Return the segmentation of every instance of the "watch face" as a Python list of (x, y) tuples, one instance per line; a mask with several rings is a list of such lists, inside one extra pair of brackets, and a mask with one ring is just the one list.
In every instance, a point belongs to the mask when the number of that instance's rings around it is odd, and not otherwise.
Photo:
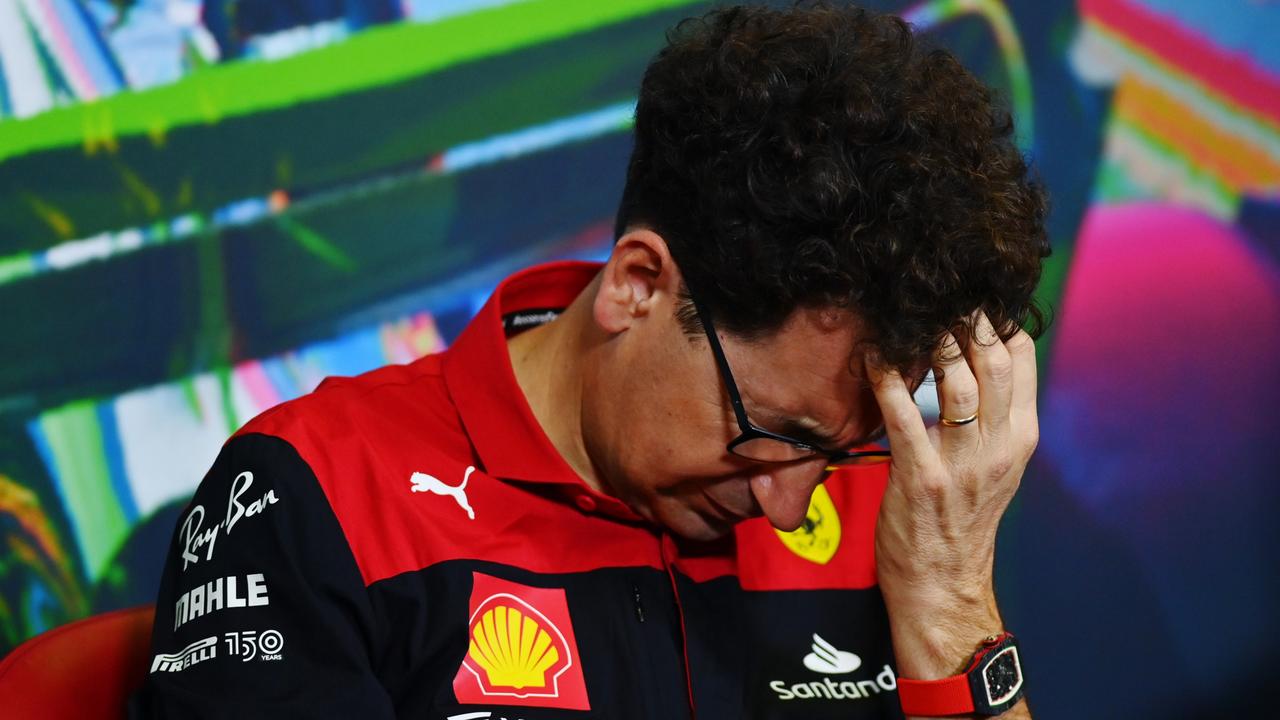
[(998, 706), (1015, 698), (1022, 686), (1023, 680), (1016, 646), (1011, 646), (999, 651), (987, 664), (982, 672), (987, 701), (992, 706)]

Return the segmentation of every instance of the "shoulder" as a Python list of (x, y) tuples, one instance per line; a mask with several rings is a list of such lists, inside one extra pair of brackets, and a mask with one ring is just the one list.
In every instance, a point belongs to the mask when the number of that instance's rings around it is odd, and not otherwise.
[(461, 426), (441, 373), (442, 354), (433, 354), (406, 365), (388, 365), (354, 377), (329, 377), (312, 392), (269, 409), (248, 422), (236, 434), (258, 433), (277, 436), (289, 441), (300, 449), (309, 444), (325, 444), (331, 446), (359, 431), (367, 433), (375, 428), (425, 422), (442, 443), (450, 438), (449, 429)]
[(280, 439), (294, 450), (310, 470), (339, 523), (367, 585), (393, 572), (428, 564), (447, 550), (447, 544), (432, 540), (432, 528), (458, 520), (448, 513), (462, 511), (457, 503), (415, 503), (415, 494), (448, 492), (466, 480), (479, 480), (478, 460), (442, 375), (442, 354), (436, 354), (407, 365), (388, 366), (356, 377), (328, 379), (310, 394), (275, 407), (246, 424), (234, 437), (262, 435)]
[[(422, 453), (465, 460), (471, 456), (470, 444), (441, 372), (442, 354), (434, 354), (407, 365), (386, 366), (358, 376), (327, 378), (315, 391), (272, 408), (245, 424), (235, 435), (260, 434), (277, 437), (292, 445), (317, 474), (337, 466), (349, 471), (369, 468), (378, 453), (383, 457)], [(319, 478), (323, 484), (332, 479), (330, 473)]]

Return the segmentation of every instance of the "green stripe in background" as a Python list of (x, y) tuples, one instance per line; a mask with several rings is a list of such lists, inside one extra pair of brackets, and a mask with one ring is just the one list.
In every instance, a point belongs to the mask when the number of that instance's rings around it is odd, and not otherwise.
[(369, 29), (339, 43), (276, 61), (243, 60), (204, 68), (171, 85), (140, 92), (122, 92), (104, 100), (53, 110), (29, 119), (0, 121), (0, 161), (34, 151), (83, 143), (87, 151), (112, 146), (117, 137), (147, 133), (162, 134), (172, 127), (203, 123), (324, 98), (422, 75), (472, 60), (546, 42), (671, 7), (694, 4), (694, 0), (529, 0), (430, 23), (403, 22)]
[(43, 414), (38, 420), (39, 428), (47, 442), (61, 493), (85, 567), (85, 573), (92, 583), (100, 576), (130, 531), (120, 500), (113, 489), (95, 404), (91, 399), (69, 404)]

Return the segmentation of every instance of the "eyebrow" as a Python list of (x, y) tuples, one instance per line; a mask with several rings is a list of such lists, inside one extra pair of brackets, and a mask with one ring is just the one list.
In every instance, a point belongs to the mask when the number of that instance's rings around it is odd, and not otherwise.
[(835, 438), (828, 434), (807, 425), (801, 421), (793, 418), (781, 418), (782, 434), (789, 436), (820, 448), (833, 449), (839, 444)]
[(841, 443), (838, 438), (815, 427), (813, 420), (793, 418), (774, 411), (763, 413), (780, 428), (778, 432), (811, 445), (828, 450), (843, 450), (877, 442), (886, 436), (886, 428), (882, 425), (869, 435), (855, 439), (852, 443)]
[(836, 449), (839, 444), (838, 439), (832, 435), (820, 429), (817, 421), (807, 417), (801, 418), (792, 417), (773, 409), (765, 409), (760, 412), (776, 428), (776, 432), (816, 447), (828, 449)]

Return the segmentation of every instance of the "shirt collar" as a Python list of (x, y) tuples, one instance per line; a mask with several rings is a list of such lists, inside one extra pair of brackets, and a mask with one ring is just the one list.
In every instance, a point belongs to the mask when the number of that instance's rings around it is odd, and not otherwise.
[(600, 271), (600, 263), (565, 261), (540, 265), (519, 272), (505, 279), (448, 350), (443, 361), (443, 378), (486, 473), (493, 477), (539, 483), (568, 484), (585, 491), (587, 486), (556, 450), (537, 421), (515, 377), (510, 361), (503, 317), (528, 310), (560, 310), (568, 306)]

